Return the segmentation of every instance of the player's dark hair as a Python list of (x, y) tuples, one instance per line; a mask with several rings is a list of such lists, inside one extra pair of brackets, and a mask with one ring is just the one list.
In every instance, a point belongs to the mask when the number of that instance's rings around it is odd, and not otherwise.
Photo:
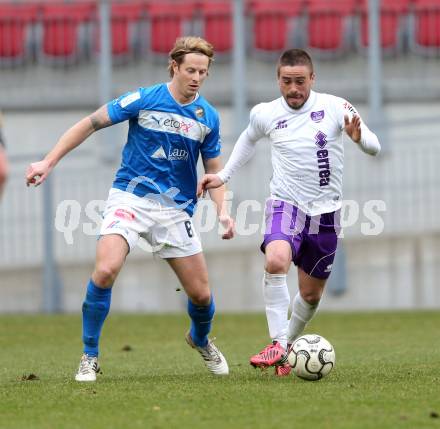
[(290, 49), (283, 52), (279, 59), (277, 67), (277, 75), (279, 76), (280, 72), (280, 68), (284, 66), (295, 66), (299, 65), (306, 66), (310, 69), (311, 74), (314, 72), (312, 60), (309, 54), (305, 51), (301, 49)]
[(184, 60), (186, 54), (193, 53), (199, 53), (207, 56), (209, 60), (208, 67), (210, 66), (213, 60), (214, 54), (214, 50), (212, 45), (208, 42), (202, 38), (191, 36), (186, 37), (182, 37), (177, 39), (173, 48), (169, 53), (169, 59), (168, 70), (171, 78), (174, 74), (173, 65), (174, 60), (179, 66)]

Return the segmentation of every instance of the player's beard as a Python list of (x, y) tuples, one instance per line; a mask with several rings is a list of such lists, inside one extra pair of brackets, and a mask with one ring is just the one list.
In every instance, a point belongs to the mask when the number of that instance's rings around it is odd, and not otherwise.
[(307, 100), (307, 98), (303, 96), (300, 97), (302, 98), (295, 98), (294, 100), (295, 104), (294, 105), (290, 104), (292, 103), (291, 99), (289, 102), (289, 97), (293, 97), (296, 95), (292, 94), (287, 94), (285, 99), (287, 104), (289, 105), (289, 107), (295, 110), (298, 110), (302, 108)]

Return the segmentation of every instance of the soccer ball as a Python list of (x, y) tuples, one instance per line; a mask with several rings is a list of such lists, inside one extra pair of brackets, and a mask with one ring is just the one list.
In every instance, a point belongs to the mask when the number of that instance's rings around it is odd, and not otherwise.
[(333, 347), (324, 337), (314, 334), (310, 334), (299, 337), (293, 344), (288, 356), (288, 361), (295, 375), (306, 380), (318, 380), (329, 374), (335, 363), (335, 352)]

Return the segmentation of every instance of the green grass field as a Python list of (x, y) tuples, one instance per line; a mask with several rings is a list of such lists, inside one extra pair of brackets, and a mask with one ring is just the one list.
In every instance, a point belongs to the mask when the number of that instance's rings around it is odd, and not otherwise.
[[(95, 384), (77, 384), (73, 379), (81, 352), (80, 315), (34, 316), (14, 315), (0, 317), (0, 428), (192, 428), (360, 428), (440, 428), (440, 312), (351, 313), (337, 314), (320, 312), (308, 327), (307, 333), (320, 333), (332, 342), (336, 351), (336, 367), (328, 377), (316, 382), (306, 382), (295, 377), (275, 378), (272, 373), (253, 369), (248, 363), (248, 357), (267, 343), (266, 324), (264, 315), (217, 315), (213, 334), (218, 337), (216, 342), (229, 360), (231, 372), (229, 377), (215, 378), (206, 371), (198, 354), (186, 345), (183, 337), (189, 323), (185, 315), (150, 316), (110, 314), (103, 331), (100, 361), (103, 373)], [(34, 373), (39, 380), (21, 380)]]

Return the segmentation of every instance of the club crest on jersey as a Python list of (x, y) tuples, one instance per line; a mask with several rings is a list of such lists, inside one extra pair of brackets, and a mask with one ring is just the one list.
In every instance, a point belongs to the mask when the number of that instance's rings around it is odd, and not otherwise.
[(201, 118), (203, 117), (205, 113), (203, 108), (199, 106), (199, 107), (196, 108), (195, 113), (197, 117)]
[(320, 110), (320, 111), (313, 112), (312, 111), (310, 115), (312, 120), (313, 121), (317, 123), (321, 122), (324, 118), (325, 114), (324, 110)]

